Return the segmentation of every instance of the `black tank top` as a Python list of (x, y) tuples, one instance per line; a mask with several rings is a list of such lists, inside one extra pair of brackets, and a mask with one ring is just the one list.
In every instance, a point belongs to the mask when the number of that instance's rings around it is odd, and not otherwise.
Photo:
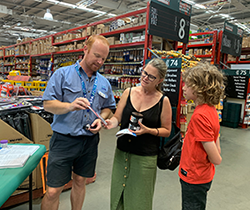
[[(143, 134), (141, 135), (136, 136), (138, 137), (134, 137), (130, 135), (124, 135), (118, 138), (117, 143), (117, 148), (125, 152), (129, 152), (137, 155), (146, 156), (150, 156), (157, 155), (158, 153), (160, 141), (160, 137), (149, 134)], [(161, 124), (160, 116), (161, 116), (162, 105), (164, 97), (163, 95), (157, 104), (147, 110), (140, 112), (143, 116), (143, 120), (141, 123), (150, 128), (159, 128)], [(130, 99), (130, 96), (131, 88), (127, 100), (127, 102), (122, 114), (121, 126), (120, 129), (123, 129), (128, 128), (130, 121), (130, 117), (132, 113), (133, 112), (137, 112), (133, 106)]]

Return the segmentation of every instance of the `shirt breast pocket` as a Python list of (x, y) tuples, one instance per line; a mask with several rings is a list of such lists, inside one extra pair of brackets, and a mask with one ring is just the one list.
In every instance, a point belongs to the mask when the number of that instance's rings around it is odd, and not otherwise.
[(77, 98), (82, 96), (83, 98), (82, 93), (82, 92), (80, 88), (68, 87), (64, 87), (63, 90), (63, 102), (70, 102), (70, 103), (74, 101)]
[(106, 92), (101, 91), (97, 91), (97, 103), (99, 108), (102, 109), (105, 103), (108, 98), (108, 96)]

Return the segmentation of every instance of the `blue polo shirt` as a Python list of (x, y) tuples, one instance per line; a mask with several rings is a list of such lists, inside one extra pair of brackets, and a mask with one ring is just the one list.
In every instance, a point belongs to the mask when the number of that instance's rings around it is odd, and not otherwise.
[[(105, 108), (115, 109), (115, 105), (116, 105), (111, 86), (107, 79), (97, 72), (89, 79), (87, 75), (83, 70), (79, 64), (79, 61), (76, 64), (58, 69), (54, 73), (50, 79), (45, 90), (42, 100), (58, 100), (62, 102), (73, 102), (76, 98), (80, 97), (84, 97), (80, 78), (74, 66), (77, 65), (79, 69), (81, 75), (84, 82), (87, 93), (87, 99), (89, 100), (92, 92), (93, 86), (97, 76), (97, 87), (91, 107), (93, 108), (93, 110), (100, 114), (101, 110)], [(83, 128), (88, 124), (91, 124), (97, 117), (89, 110), (80, 110), (78, 111), (72, 111), (65, 114), (59, 115), (54, 115), (53, 123), (51, 125), (52, 130), (62, 134), (69, 134), (73, 136), (85, 135), (89, 136), (93, 135), (93, 133)]]

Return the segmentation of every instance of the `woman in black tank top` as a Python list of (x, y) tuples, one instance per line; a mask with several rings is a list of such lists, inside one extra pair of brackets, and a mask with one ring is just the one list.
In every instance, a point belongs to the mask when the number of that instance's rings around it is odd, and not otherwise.
[(160, 137), (169, 137), (171, 130), (171, 121), (172, 117), (171, 106), (168, 98), (161, 93), (161, 84), (164, 80), (167, 68), (165, 62), (160, 59), (152, 59), (142, 71), (141, 76), (141, 86), (130, 88), (125, 90), (119, 102), (114, 116), (109, 120), (107, 120), (107, 128), (110, 129), (116, 127), (121, 123), (120, 129), (125, 129), (129, 127), (131, 112), (137, 112), (143, 115), (143, 119), (141, 123), (139, 121), (140, 129), (132, 132), (137, 135), (136, 137), (127, 134), (122, 136), (117, 139), (117, 148), (115, 152), (112, 175), (111, 192), (111, 210), (125, 209), (134, 210), (151, 210), (152, 206), (153, 196), (156, 177), (157, 165), (157, 156), (159, 147)]

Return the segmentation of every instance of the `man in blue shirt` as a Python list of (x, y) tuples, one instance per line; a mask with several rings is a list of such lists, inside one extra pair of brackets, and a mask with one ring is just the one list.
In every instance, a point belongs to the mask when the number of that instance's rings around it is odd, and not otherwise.
[[(111, 86), (107, 79), (98, 73), (98, 69), (102, 66), (108, 55), (109, 51), (109, 43), (105, 37), (98, 35), (94, 35), (89, 37), (83, 49), (84, 53), (84, 57), (82, 61), (70, 66), (58, 69), (52, 76), (49, 81), (43, 96), (43, 104), (45, 110), (54, 114), (53, 122), (51, 125), (53, 131), (53, 135), (50, 141), (49, 155), (47, 171), (47, 183), (48, 187), (45, 195), (42, 201), (41, 210), (57, 210), (59, 206), (59, 197), (64, 187), (72, 178), (71, 201), (72, 210), (81, 210), (85, 195), (85, 186), (86, 178), (94, 176), (99, 138), (99, 132), (102, 126), (101, 122), (92, 111), (88, 108), (89, 106), (103, 118), (107, 119), (112, 109), (115, 109), (115, 100), (113, 95)], [(90, 128), (85, 127), (89, 124)]]

